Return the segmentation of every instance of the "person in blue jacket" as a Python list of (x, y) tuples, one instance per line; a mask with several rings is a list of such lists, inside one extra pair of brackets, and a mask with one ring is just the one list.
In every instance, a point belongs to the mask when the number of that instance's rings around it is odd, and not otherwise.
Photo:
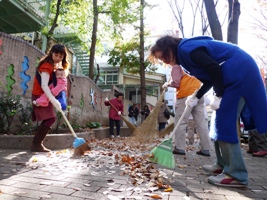
[(195, 97), (192, 96), (187, 99), (186, 104), (191, 107), (195, 106), (200, 98), (213, 87), (214, 95), (210, 105), (214, 111), (211, 119), (210, 136), (214, 142), (217, 160), (214, 165), (204, 165), (203, 169), (213, 175), (208, 177), (208, 182), (212, 184), (233, 187), (246, 187), (248, 183), (248, 173), (243, 159), (237, 131), (236, 123), (245, 102), (250, 112), (259, 133), (263, 134), (267, 132), (267, 101), (264, 87), (258, 66), (251, 56), (236, 45), (216, 40), (207, 36), (201, 36), (190, 38), (179, 38), (171, 36), (164, 36), (157, 40), (150, 50), (149, 61), (155, 64), (160, 60), (166, 64), (179, 64), (189, 73), (201, 81), (204, 84)]

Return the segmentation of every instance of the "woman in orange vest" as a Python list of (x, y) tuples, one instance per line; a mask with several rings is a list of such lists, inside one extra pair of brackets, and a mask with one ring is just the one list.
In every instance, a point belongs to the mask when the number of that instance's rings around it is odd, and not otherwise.
[[(175, 144), (175, 148), (173, 151), (174, 154), (185, 155), (186, 139), (186, 128), (190, 113), (191, 113), (195, 122), (195, 126), (199, 133), (201, 145), (201, 149), (196, 153), (204, 156), (211, 156), (209, 151), (211, 147), (209, 135), (209, 131), (206, 123), (204, 109), (205, 109), (204, 100), (204, 96), (198, 101), (197, 105), (192, 108), (191, 112), (189, 112), (185, 115), (183, 120), (180, 126), (175, 134), (175, 138), (174, 140)], [(185, 100), (186, 102), (187, 97), (194, 93), (198, 89), (200, 88), (202, 83), (194, 77), (190, 76), (183, 71), (180, 65), (175, 64), (172, 69), (171, 76), (173, 81), (169, 84), (167, 81), (163, 86), (163, 88), (168, 87), (173, 87), (177, 89), (176, 97), (177, 97), (175, 105), (175, 113), (174, 126), (177, 123), (186, 107)]]

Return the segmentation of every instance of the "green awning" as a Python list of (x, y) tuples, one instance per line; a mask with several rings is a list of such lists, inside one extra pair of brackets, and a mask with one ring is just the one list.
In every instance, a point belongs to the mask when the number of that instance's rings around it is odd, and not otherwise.
[[(14, 33), (31, 32), (36, 31), (40, 31), (42, 27), (46, 26), (45, 25), (44, 12), (43, 12), (39, 10), (38, 11), (33, 7), (34, 3), (30, 4), (26, 2), (28, 1), (10, 0), (1, 0), (0, 3), (0, 31), (3, 32), (11, 34)], [(40, 7), (40, 3), (36, 2), (35, 6), (39, 5)]]

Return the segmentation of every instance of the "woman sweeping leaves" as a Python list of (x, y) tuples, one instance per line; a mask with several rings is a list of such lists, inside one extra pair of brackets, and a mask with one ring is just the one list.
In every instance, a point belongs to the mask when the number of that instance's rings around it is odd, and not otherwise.
[(215, 142), (215, 148), (217, 159), (215, 165), (204, 165), (203, 169), (212, 174), (218, 175), (208, 177), (208, 182), (215, 185), (219, 185), (231, 187), (246, 187), (248, 183), (248, 173), (242, 155), (237, 132), (236, 121), (245, 103), (248, 107), (254, 120), (256, 126), (259, 133), (267, 133), (267, 100), (259, 69), (257, 65), (251, 56), (237, 46), (232, 44), (214, 40), (213, 38), (205, 36), (195, 37), (187, 39), (168, 36), (164, 36), (156, 41), (150, 56), (161, 60), (166, 64), (175, 63), (180, 65), (193, 76), (199, 79), (203, 84), (202, 88), (200, 89), (195, 98), (188, 97), (186, 104), (191, 107), (195, 106), (200, 98), (212, 87), (215, 93), (210, 105), (212, 109), (216, 111), (211, 120), (211, 125), (210, 136)]
[(38, 73), (41, 75), (41, 86), (35, 75), (33, 86), (32, 95), (32, 101), (34, 101), (38, 98), (45, 93), (50, 102), (47, 107), (37, 106), (33, 104), (33, 108), (32, 121), (41, 121), (41, 125), (37, 127), (32, 143), (30, 150), (34, 152), (48, 152), (52, 150), (46, 148), (43, 144), (44, 139), (51, 129), (51, 125), (52, 126), (56, 120), (56, 115), (53, 106), (60, 111), (61, 107), (61, 103), (54, 97), (49, 88), (49, 84), (52, 80), (52, 74), (54, 70), (58, 68), (59, 64), (61, 63), (63, 69), (67, 71), (69, 64), (67, 60), (67, 52), (65, 46), (59, 44), (55, 44), (51, 49), (48, 54), (48, 55), (41, 59), (37, 68)]
[(120, 126), (121, 114), (122, 114), (124, 110), (123, 99), (123, 95), (122, 93), (118, 93), (117, 95), (116, 93), (116, 98), (114, 98), (110, 100), (106, 97), (104, 103), (106, 106), (110, 106), (109, 113), (109, 129), (110, 137), (113, 138), (114, 138), (114, 133), (113, 128), (114, 130), (114, 125), (115, 123), (117, 133), (117, 137), (120, 137)]

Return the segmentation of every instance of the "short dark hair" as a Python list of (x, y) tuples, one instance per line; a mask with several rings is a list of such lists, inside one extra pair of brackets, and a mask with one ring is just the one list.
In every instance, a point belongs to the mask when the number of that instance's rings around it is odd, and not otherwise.
[(118, 93), (114, 96), (117, 98), (120, 96), (124, 97), (122, 96), (124, 96), (123, 93)]
[(148, 60), (153, 64), (159, 63), (159, 61), (157, 61), (161, 58), (157, 58), (155, 54), (157, 53), (155, 52), (162, 52), (162, 56), (160, 57), (164, 58), (167, 63), (171, 61), (173, 55), (176, 59), (176, 63), (179, 60), (177, 55), (178, 45), (182, 39), (174, 36), (167, 35), (158, 39), (154, 45), (150, 48), (150, 53), (148, 57)]

